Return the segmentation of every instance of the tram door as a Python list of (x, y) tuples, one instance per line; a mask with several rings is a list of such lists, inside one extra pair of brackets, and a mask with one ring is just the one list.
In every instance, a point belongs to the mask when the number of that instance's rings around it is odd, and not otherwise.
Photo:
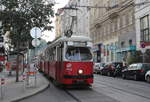
[(62, 71), (63, 67), (62, 69), (63, 65), (62, 67), (63, 62), (62, 57), (63, 59), (63, 46), (61, 45), (59, 46), (57, 46), (57, 51), (56, 49), (57, 53), (57, 60), (56, 73), (56, 78), (59, 82), (61, 79)]

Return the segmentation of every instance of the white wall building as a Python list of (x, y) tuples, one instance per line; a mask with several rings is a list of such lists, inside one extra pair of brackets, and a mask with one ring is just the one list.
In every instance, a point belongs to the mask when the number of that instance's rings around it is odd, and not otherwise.
[[(143, 3), (144, 1), (145, 3), (140, 5), (136, 6), (135, 7), (135, 17), (136, 33), (136, 38), (137, 40), (136, 39), (137, 46), (137, 50), (141, 50), (141, 48), (140, 43), (143, 42), (147, 45), (146, 48), (146, 49), (150, 49), (150, 7), (150, 0), (135, 0), (135, 4)], [(147, 2), (149, 2), (149, 3), (146, 3)]]
[[(90, 10), (88, 8), (84, 7), (80, 7), (78, 11), (77, 9), (77, 33), (79, 33), (81, 35), (89, 36), (90, 38), (89, 24)], [(77, 5), (80, 6), (89, 6), (89, 0), (75, 0), (77, 1)]]
[[(61, 26), (62, 24), (61, 28), (62, 26), (61, 32), (62, 30), (62, 34), (68, 30), (69, 29), (70, 29), (72, 23), (72, 30), (74, 35), (79, 35), (90, 36), (89, 31), (89, 10), (87, 8), (83, 7), (78, 7), (78, 9), (77, 10), (73, 9), (64, 9), (63, 13), (61, 15), (61, 19), (62, 21)], [(76, 4), (78, 6), (82, 6), (89, 5), (89, 0), (70, 0), (68, 4), (67, 3), (66, 7), (71, 7), (75, 8)]]

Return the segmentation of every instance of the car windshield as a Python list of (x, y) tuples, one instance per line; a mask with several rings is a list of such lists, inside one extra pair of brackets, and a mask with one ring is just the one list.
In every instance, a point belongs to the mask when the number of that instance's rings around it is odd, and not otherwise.
[(106, 65), (103, 63), (101, 63), (100, 66), (103, 67)]
[(143, 67), (141, 67), (148, 70), (149, 69), (150, 71), (150, 64), (143, 64)]
[(86, 47), (68, 47), (66, 53), (66, 59), (73, 61), (85, 61), (92, 60), (92, 55), (90, 49)]
[(113, 66), (117, 68), (120, 68), (124, 65), (121, 63), (113, 63)]

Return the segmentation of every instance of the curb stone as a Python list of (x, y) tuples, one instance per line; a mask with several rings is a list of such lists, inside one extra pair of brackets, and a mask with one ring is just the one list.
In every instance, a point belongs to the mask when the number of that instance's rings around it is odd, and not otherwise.
[(36, 91), (25, 96), (20, 97), (12, 100), (9, 102), (17, 102), (28, 98), (40, 93), (44, 91), (51, 86), (50, 85), (49, 83), (48, 85), (46, 85), (40, 89)]

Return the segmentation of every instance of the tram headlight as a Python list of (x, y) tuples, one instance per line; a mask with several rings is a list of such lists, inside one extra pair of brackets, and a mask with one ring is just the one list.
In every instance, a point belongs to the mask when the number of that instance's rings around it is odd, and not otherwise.
[(78, 74), (83, 74), (83, 70), (81, 69), (79, 69), (78, 72)]

